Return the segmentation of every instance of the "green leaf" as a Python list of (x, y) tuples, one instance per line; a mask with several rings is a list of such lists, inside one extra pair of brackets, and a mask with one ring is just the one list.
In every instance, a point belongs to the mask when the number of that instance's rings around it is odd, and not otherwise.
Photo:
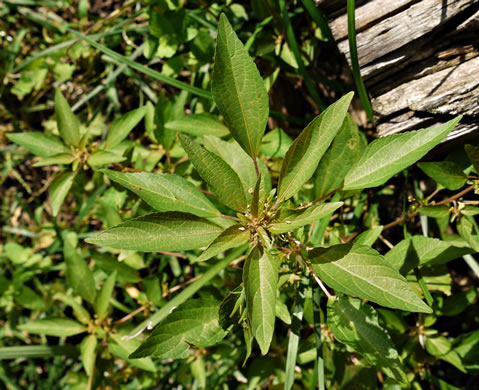
[(102, 150), (97, 150), (89, 156), (87, 162), (90, 167), (95, 168), (101, 167), (106, 165), (121, 162), (127, 159), (119, 154), (111, 152)]
[(64, 239), (64, 256), (66, 264), (66, 276), (68, 285), (85, 300), (93, 304), (95, 302), (96, 294), (96, 289), (92, 271), (90, 269), (87, 263), (80, 255), (70, 242), (68, 239)]
[(458, 337), (455, 341), (454, 346), (454, 350), (460, 357), (462, 362), (466, 369), (476, 370), (479, 369), (479, 331), (476, 330), (469, 333), (463, 334)]
[(291, 138), (281, 129), (278, 128), (268, 132), (263, 138), (261, 146), (260, 147), (260, 151), (264, 154), (271, 157), (279, 157), (284, 158), (289, 148), (293, 142)]
[(135, 173), (122, 173), (110, 170), (102, 170), (102, 172), (112, 180), (135, 193), (153, 208), (159, 211), (179, 211), (193, 214), (202, 217), (216, 217), (221, 214), (216, 208), (196, 186), (180, 176), (173, 174)]
[(327, 320), (328, 324), (336, 339), (352, 348), (363, 356), (371, 364), (378, 367), (380, 370), (390, 377), (404, 384), (408, 382), (396, 349), (387, 331), (379, 325), (377, 312), (369, 305), (353, 298), (343, 296), (338, 298), (328, 300)]
[(35, 155), (46, 158), (59, 154), (71, 152), (69, 148), (64, 145), (58, 137), (40, 132), (33, 132), (29, 133), (21, 133), (7, 134), (7, 138), (11, 141), (30, 150)]
[(76, 335), (87, 331), (87, 327), (73, 320), (65, 318), (51, 318), (47, 319), (36, 320), (30, 321), (25, 324), (18, 326), (18, 329), (33, 334), (40, 334), (50, 336), (62, 337), (66, 337)]
[(399, 172), (416, 162), (437, 145), (451, 132), (463, 116), (460, 116), (442, 125), (421, 130), (387, 136), (377, 139), (368, 145), (361, 157), (351, 168), (345, 178), (343, 190), (351, 190), (360, 189), (378, 186), (383, 184), (390, 178)]
[(212, 59), (214, 55), (215, 50), (214, 45), (214, 41), (209, 32), (204, 30), (200, 30), (194, 40), (190, 43), (190, 47), (191, 51), (196, 58), (201, 61), (209, 63)]
[(236, 35), (226, 17), (223, 13), (219, 22), (215, 58), (212, 79), (212, 92), (213, 98), (224, 118), (227, 126), (235, 139), (248, 154), (253, 158), (257, 155), (263, 134), (265, 130), (269, 112), (268, 95), (259, 72), (244, 46)]
[(269, 227), (269, 231), (272, 233), (277, 234), (283, 233), (294, 230), (302, 226), (310, 224), (332, 213), (344, 204), (341, 202), (330, 202), (332, 203), (317, 204), (307, 208), (290, 210), (292, 209), (280, 209), (276, 216), (272, 221)]
[(79, 124), (77, 119), (73, 113), (67, 101), (59, 89), (56, 89), (55, 96), (55, 106), (56, 118), (59, 132), (62, 139), (67, 143), (74, 146), (79, 146), (80, 142), (80, 137)]
[(419, 213), (432, 218), (443, 218), (448, 217), (450, 213), (450, 209), (448, 206), (444, 205), (439, 205), (441, 206), (426, 206), (418, 208)]
[(146, 371), (152, 372), (156, 372), (157, 370), (155, 363), (149, 357), (137, 359), (129, 359), (129, 355), (134, 351), (140, 346), (141, 342), (136, 339), (124, 339), (122, 334), (114, 333), (110, 335), (114, 342), (109, 342), (108, 347), (109, 350), (113, 355), (118, 357), (123, 360), (127, 361), (129, 365), (139, 368)]
[(149, 356), (156, 357), (162, 359), (182, 359), (188, 357), (190, 346), (194, 346), (198, 348), (204, 348), (208, 346), (213, 345), (223, 339), (226, 333), (219, 325), (219, 303), (213, 300), (207, 299), (192, 299), (177, 308), (156, 328), (145, 342), (135, 351), (129, 357), (133, 359)]
[(201, 218), (188, 214), (176, 212), (169, 212), (165, 213), (156, 213), (132, 219), (120, 224), (94, 236), (85, 240), (87, 243), (119, 249), (123, 249), (146, 252), (167, 251), (184, 251), (199, 248), (207, 245), (217, 237), (223, 231), (220, 227)]
[(242, 184), (245, 191), (245, 196), (248, 202), (250, 201), (251, 195), (248, 190), (254, 188), (257, 181), (257, 177), (253, 161), (243, 149), (235, 142), (227, 142), (215, 137), (209, 136), (203, 138), (203, 143), (206, 149), (218, 156), (230, 166), (238, 176)]
[(228, 128), (215, 116), (208, 113), (201, 113), (186, 116), (166, 123), (165, 128), (175, 131), (179, 131), (185, 133), (197, 136), (205, 136), (209, 135), (213, 136), (222, 137), (229, 134)]
[(479, 252), (479, 232), (477, 229), (477, 225), (472, 223), (471, 221), (475, 220), (471, 217), (464, 216), (457, 222), (457, 228), (458, 232), (462, 238), (466, 241), (475, 252)]
[(196, 260), (196, 262), (199, 262), (207, 260), (226, 250), (240, 246), (248, 242), (250, 236), (250, 232), (244, 227), (239, 224), (237, 224), (228, 228), (220, 234)]
[(105, 144), (105, 149), (109, 149), (114, 147), (124, 140), (128, 135), (138, 124), (142, 120), (146, 113), (147, 108), (144, 106), (137, 109), (131, 111), (114, 120), (111, 125), (108, 134)]
[(54, 299), (59, 300), (69, 306), (73, 309), (74, 316), (82, 323), (87, 325), (91, 321), (91, 317), (89, 313), (78, 300), (71, 296), (61, 293), (56, 293), (53, 297)]
[(262, 251), (257, 247), (252, 250), (245, 263), (243, 271), (243, 281), (245, 288), (248, 314), (251, 325), (252, 332), (260, 347), (262, 354), (267, 355), (274, 332), (275, 318), (275, 309), (276, 293), (278, 277), (278, 269), (275, 259), (266, 251)]
[(408, 238), (400, 242), (385, 255), (385, 260), (394, 268), (404, 275), (416, 267), (428, 264), (443, 264), (462, 256), (474, 252), (467, 248), (456, 247), (451, 243), (434, 238), (417, 235)]
[(384, 259), (377, 251), (365, 246), (349, 244), (341, 244), (326, 248), (318, 248), (309, 252), (309, 257), (313, 263), (313, 267), (324, 282), (334, 289), (342, 293), (370, 300), (384, 306), (406, 311), (431, 313), (432, 311), (411, 288), (405, 278)]
[(371, 247), (376, 241), (380, 235), (383, 229), (383, 226), (378, 226), (373, 228), (372, 228), (363, 232), (355, 238), (354, 243), (354, 244), (358, 245), (362, 245)]
[(237, 211), (242, 212), (247, 211), (247, 203), (244, 192), (244, 189), (240, 179), (233, 169), (225, 162), (221, 158), (205, 149), (200, 145), (192, 141), (186, 136), (180, 134), (180, 139), (183, 147), (189, 157), (195, 168), (203, 179), (209, 184), (217, 196), (219, 201)]
[(315, 175), (315, 197), (318, 198), (339, 187), (343, 182), (344, 178), (351, 167), (359, 158), (366, 145), (363, 145), (363, 140), (360, 135), (358, 127), (348, 113), (345, 118), (342, 126), (330, 147), (321, 160)]
[(57, 216), (65, 198), (70, 190), (73, 183), (75, 177), (75, 173), (71, 171), (64, 171), (59, 173), (58, 173), (50, 185), (49, 190), (49, 195), (50, 203), (52, 208), (53, 216)]
[(104, 319), (107, 314), (110, 300), (112, 296), (117, 276), (116, 270), (109, 276), (100, 290), (97, 295), (94, 304), (94, 309), (99, 319)]
[(41, 167), (51, 165), (63, 165), (70, 164), (75, 160), (75, 156), (74, 156), (70, 153), (60, 153), (62, 154), (57, 154), (50, 157), (48, 157), (32, 165), (35, 167)]
[(98, 343), (96, 335), (90, 334), (83, 339), (80, 345), (81, 356), (83, 365), (86, 373), (89, 378), (92, 374), (94, 369), (96, 357), (96, 348)]
[(464, 367), (461, 359), (457, 352), (453, 350), (451, 342), (446, 338), (442, 336), (436, 337), (426, 337), (426, 350), (432, 355), (451, 364), (461, 371), (461, 372), (466, 373), (466, 369)]
[(265, 188), (264, 178), (262, 174), (260, 174), (255, 185), (252, 196), (250, 209), (252, 217), (261, 220), (263, 217), (264, 211), (264, 207), (267, 195), (264, 186)]
[(115, 272), (117, 273), (117, 280), (120, 282), (133, 283), (137, 283), (142, 280), (135, 269), (131, 267), (123, 262), (118, 261), (116, 258), (107, 254), (94, 251), (92, 254), (96, 266), (103, 270), (108, 274)]
[(465, 150), (469, 159), (473, 166), (475, 172), (479, 174), (479, 146), (476, 146), (468, 144), (466, 145), (465, 146)]
[(287, 200), (299, 191), (302, 187), (313, 175), (321, 159), (341, 127), (353, 96), (353, 91), (346, 95), (330, 106), (320, 115), (311, 121), (298, 137), (295, 140), (287, 152), (281, 168), (280, 174), (278, 196), (279, 201)]
[(461, 168), (455, 163), (451, 161), (444, 161), (440, 162), (423, 162), (417, 164), (420, 169), (435, 181), (440, 184), (444, 187), (450, 190), (456, 190), (464, 186), (467, 180), (467, 176), (466, 176)]

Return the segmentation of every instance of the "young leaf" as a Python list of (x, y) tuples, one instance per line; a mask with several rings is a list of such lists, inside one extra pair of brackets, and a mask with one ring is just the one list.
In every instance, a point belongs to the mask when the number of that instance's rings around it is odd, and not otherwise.
[(453, 162), (449, 161), (443, 161), (441, 162), (423, 162), (417, 164), (420, 169), (435, 181), (440, 184), (444, 187), (450, 190), (456, 190), (464, 186), (467, 180), (467, 177), (459, 166)]
[(267, 251), (262, 251), (257, 247), (252, 250), (245, 263), (243, 271), (243, 280), (245, 288), (248, 314), (253, 334), (259, 345), (263, 356), (267, 353), (274, 333), (276, 292), (278, 277), (278, 271), (276, 262)]
[(426, 338), (426, 350), (432, 355), (453, 365), (462, 372), (467, 373), (466, 369), (464, 367), (460, 357), (457, 352), (453, 348), (451, 342), (446, 338), (442, 336), (436, 337), (430, 337)]
[(251, 204), (250, 211), (251, 209), (251, 215), (255, 218), (260, 220), (263, 216), (264, 209), (264, 205), (266, 200), (266, 193), (264, 183), (264, 178), (261, 174), (258, 178), (252, 195)]
[(152, 372), (156, 372), (157, 370), (155, 363), (149, 357), (137, 359), (129, 359), (129, 355), (140, 346), (141, 342), (136, 339), (130, 339), (126, 340), (121, 338), (125, 335), (124, 334), (118, 333), (113, 333), (109, 336), (114, 340), (108, 343), (108, 347), (109, 351), (115, 356), (128, 362), (128, 364), (134, 367), (147, 371)]
[(473, 253), (472, 249), (456, 247), (452, 243), (429, 237), (425, 237), (421, 235), (417, 235), (408, 238), (400, 242), (385, 255), (385, 260), (394, 268), (398, 270), (401, 274), (405, 275), (414, 268), (420, 266), (436, 264), (443, 264), (467, 254)]
[(146, 252), (185, 250), (189, 250), (199, 248), (207, 245), (217, 237), (223, 231), (220, 227), (201, 218), (188, 214), (176, 212), (169, 212), (165, 213), (156, 213), (132, 219), (120, 224), (94, 236), (85, 240), (87, 242), (92, 244), (114, 248)]
[(200, 145), (192, 141), (187, 136), (179, 135), (182, 145), (194, 166), (200, 175), (211, 187), (217, 196), (219, 201), (239, 212), (243, 212), (247, 210), (247, 203), (242, 184), (238, 176), (232, 168), (219, 157), (213, 153), (209, 152)]
[(404, 134), (397, 134), (383, 137), (376, 140), (369, 144), (359, 160), (352, 166), (345, 178), (343, 190), (351, 190), (360, 189), (378, 186), (384, 184), (388, 179), (417, 161), (438, 144), (453, 130), (462, 117), (460, 116), (442, 125), (422, 130), (408, 132)]
[(101, 167), (106, 165), (121, 162), (127, 159), (119, 154), (111, 152), (102, 150), (97, 150), (89, 156), (87, 162), (90, 167), (94, 168)]
[(226, 332), (219, 326), (219, 303), (209, 299), (192, 299), (177, 308), (156, 328), (145, 342), (135, 351), (129, 357), (133, 359), (151, 356), (163, 359), (182, 359), (188, 357), (188, 353), (191, 346), (202, 348), (215, 344), (224, 338)]
[(332, 202), (330, 203), (318, 204), (302, 209), (280, 209), (276, 216), (271, 223), (269, 230), (271, 233), (278, 234), (294, 230), (302, 226), (310, 224), (315, 221), (328, 215), (336, 210), (343, 205), (343, 202)]
[(193, 214), (202, 217), (216, 217), (221, 214), (216, 208), (196, 186), (180, 176), (173, 174), (135, 173), (122, 173), (110, 170), (101, 170), (109, 178), (135, 193), (153, 208), (159, 211), (179, 211)]
[(205, 136), (209, 135), (213, 136), (222, 137), (229, 134), (229, 130), (217, 117), (207, 113), (200, 113), (186, 116), (166, 123), (164, 128), (197, 136)]
[(479, 252), (479, 233), (476, 228), (476, 225), (471, 222), (470, 217), (472, 220), (472, 217), (463, 216), (458, 222), (457, 225), (458, 232), (463, 239), (467, 242), (474, 251)]
[(376, 241), (381, 234), (382, 230), (383, 230), (383, 226), (378, 226), (373, 228), (372, 228), (363, 232), (354, 239), (354, 244), (358, 245), (362, 245), (371, 247)]
[(142, 120), (146, 113), (147, 108), (144, 106), (137, 109), (133, 110), (122, 116), (118, 118), (113, 121), (109, 130), (108, 133), (104, 148), (109, 149), (117, 145), (126, 138), (131, 131), (136, 127), (138, 123)]
[(465, 146), (465, 150), (469, 159), (471, 162), (473, 166), (475, 172), (479, 174), (479, 146), (476, 146), (468, 144), (466, 145)]
[(236, 142), (227, 142), (215, 137), (209, 136), (203, 138), (203, 143), (206, 149), (216, 154), (230, 166), (236, 173), (240, 179), (245, 191), (245, 196), (249, 202), (251, 195), (247, 190), (254, 188), (257, 181), (257, 177), (253, 161)]
[(40, 334), (50, 336), (62, 337), (66, 337), (76, 335), (87, 331), (87, 327), (73, 320), (66, 318), (51, 318), (47, 319), (36, 320), (30, 321), (25, 324), (18, 326), (18, 329), (33, 334)]
[(313, 175), (322, 157), (340, 129), (346, 115), (348, 108), (353, 96), (353, 92), (350, 92), (339, 100), (330, 106), (320, 115), (311, 121), (293, 143), (287, 152), (281, 168), (280, 174), (278, 196), (279, 201), (287, 200), (298, 192), (302, 187)]
[(57, 174), (57, 175), (52, 182), (49, 189), (49, 196), (50, 202), (52, 209), (53, 216), (57, 216), (57, 215), (64, 200), (71, 188), (73, 181), (75, 177), (75, 173), (71, 171), (64, 171)]
[(269, 110), (268, 96), (259, 72), (244, 46), (236, 35), (226, 17), (223, 13), (219, 22), (215, 58), (212, 79), (212, 92), (213, 98), (224, 118), (227, 126), (235, 139), (248, 154), (254, 159), (257, 154), (266, 126)]
[(313, 263), (313, 267), (324, 282), (334, 289), (342, 293), (370, 300), (384, 306), (406, 311), (432, 313), (431, 308), (427, 306), (411, 288), (406, 280), (396, 269), (392, 268), (378, 252), (368, 247), (350, 244), (341, 244), (326, 248), (318, 248), (310, 251), (309, 256)]
[(98, 343), (96, 335), (90, 334), (83, 339), (80, 345), (81, 356), (83, 365), (87, 376), (91, 376), (93, 372), (95, 364), (96, 348)]
[(354, 122), (351, 116), (347, 113), (342, 126), (330, 147), (321, 160), (315, 175), (315, 197), (318, 198), (328, 193), (341, 185), (348, 171), (354, 162), (358, 160), (363, 150), (363, 144), (358, 127)]
[(110, 300), (111, 299), (117, 275), (116, 271), (109, 276), (100, 290), (97, 295), (94, 304), (95, 313), (96, 313), (99, 319), (105, 318), (107, 314)]
[(72, 163), (75, 159), (75, 157), (70, 153), (60, 153), (62, 154), (57, 154), (50, 157), (48, 157), (32, 165), (35, 167), (41, 167), (51, 165), (63, 165)]
[(239, 224), (237, 224), (228, 228), (219, 235), (209, 246), (196, 260), (196, 262), (199, 262), (207, 260), (226, 250), (237, 247), (244, 244), (248, 242), (250, 234), (249, 230), (246, 229)]
[(96, 289), (93, 274), (85, 260), (80, 256), (68, 239), (64, 239), (64, 256), (66, 264), (66, 276), (68, 285), (85, 300), (93, 304), (95, 302), (96, 294)]
[(356, 299), (344, 296), (338, 298), (328, 300), (327, 320), (330, 328), (337, 340), (349, 346), (364, 356), (367, 361), (377, 367), (387, 375), (401, 383), (406, 384), (407, 380), (403, 367), (398, 357), (398, 353), (388, 333), (379, 325), (377, 312), (371, 306)]
[(58, 137), (40, 132), (32, 132), (30, 133), (21, 133), (7, 134), (7, 138), (11, 141), (30, 150), (35, 155), (46, 158), (59, 154), (67, 153), (71, 153), (71, 149), (64, 145)]
[(55, 106), (56, 118), (59, 132), (62, 139), (67, 143), (74, 146), (79, 146), (80, 142), (80, 137), (79, 124), (77, 119), (73, 113), (67, 101), (58, 88), (55, 93)]

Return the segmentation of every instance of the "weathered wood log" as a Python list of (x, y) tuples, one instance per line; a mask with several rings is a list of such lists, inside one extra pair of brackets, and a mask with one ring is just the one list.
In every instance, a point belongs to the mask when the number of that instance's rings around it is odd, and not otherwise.
[[(459, 114), (464, 115), (464, 119), (448, 139), (454, 138), (479, 130), (479, 0), (398, 0), (391, 2), (384, 0), (369, 0), (356, 9), (356, 25), (359, 63), (366, 87), (371, 97), (378, 132), (380, 136), (424, 127), (446, 121)], [(333, 2), (325, 10), (331, 18), (330, 26), (339, 48), (349, 62), (349, 44), (347, 38), (347, 16), (343, 8), (345, 3)], [(321, 9), (325, 2), (320, 0), (316, 2)]]

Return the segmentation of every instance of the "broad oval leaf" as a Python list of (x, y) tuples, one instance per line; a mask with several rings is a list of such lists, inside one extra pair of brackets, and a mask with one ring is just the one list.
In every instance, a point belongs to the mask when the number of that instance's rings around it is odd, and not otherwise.
[(207, 113), (201, 113), (186, 116), (166, 123), (165, 128), (197, 136), (208, 136), (206, 135), (221, 137), (229, 134), (229, 130), (217, 117)]
[(123, 249), (146, 252), (185, 250), (189, 250), (199, 248), (207, 245), (217, 237), (223, 231), (220, 227), (208, 221), (190, 214), (175, 212), (168, 212), (166, 213), (155, 213), (129, 220), (85, 240), (86, 242), (98, 245), (119, 249)]
[(276, 216), (269, 227), (269, 231), (272, 233), (277, 234), (283, 233), (294, 230), (300, 227), (311, 223), (332, 213), (344, 204), (342, 202), (330, 202), (332, 203), (318, 204), (302, 209), (280, 209)]
[(36, 320), (30, 321), (22, 325), (18, 326), (18, 329), (34, 334), (40, 334), (50, 336), (62, 337), (66, 337), (76, 335), (87, 331), (87, 327), (73, 320), (66, 318), (51, 318), (47, 319)]
[(109, 178), (135, 193), (148, 204), (155, 209), (159, 211), (179, 211), (193, 214), (202, 217), (216, 217), (221, 214), (216, 208), (196, 186), (180, 176), (173, 174), (135, 173), (122, 173), (111, 170), (101, 170)]
[(73, 113), (70, 106), (65, 98), (58, 88), (55, 93), (55, 108), (58, 130), (62, 139), (67, 143), (74, 146), (79, 146), (80, 142), (80, 137), (79, 124), (77, 119)]
[(417, 164), (420, 169), (430, 177), (438, 183), (447, 189), (452, 190), (456, 190), (464, 186), (467, 180), (467, 176), (463, 171), (458, 165), (451, 161), (442, 161), (440, 162), (423, 162)]
[(150, 355), (162, 359), (168, 358), (173, 359), (180, 359), (188, 357), (188, 353), (191, 345), (202, 348), (215, 344), (221, 340), (226, 334), (219, 324), (219, 303), (213, 300), (207, 299), (191, 299), (174, 310), (160, 325), (156, 327), (147, 340), (135, 351), (129, 357), (133, 359), (146, 357)]
[(129, 359), (129, 355), (140, 346), (141, 342), (136, 339), (123, 339), (124, 334), (118, 333), (114, 333), (110, 335), (112, 340), (108, 343), (108, 349), (113, 355), (118, 357), (128, 362), (129, 365), (139, 368), (146, 371), (152, 372), (156, 372), (157, 369), (155, 364), (150, 357), (135, 359)]
[(236, 140), (247, 153), (253, 158), (257, 155), (263, 134), (265, 130), (269, 112), (268, 96), (262, 79), (252, 59), (232, 28), (225, 15), (221, 14), (219, 22), (214, 65), (212, 79), (212, 92), (213, 98), (224, 118), (227, 126)]
[(84, 368), (89, 377), (92, 373), (94, 368), (96, 355), (96, 350), (98, 342), (97, 339), (97, 335), (91, 334), (85, 337), (84, 337), (80, 345), (81, 357)]
[(255, 247), (246, 260), (243, 270), (243, 280), (245, 288), (247, 306), (252, 332), (258, 343), (263, 355), (267, 353), (273, 336), (275, 323), (276, 292), (278, 279), (278, 268), (275, 260), (266, 250), (262, 252), (259, 248)]
[(336, 339), (341, 342), (349, 346), (362, 355), (373, 365), (376, 366), (388, 376), (402, 383), (407, 383), (407, 378), (402, 365), (399, 359), (397, 351), (387, 331), (379, 325), (377, 312), (369, 305), (353, 298), (343, 296), (338, 298), (328, 300), (327, 319), (328, 324)]
[(240, 224), (236, 224), (228, 228), (219, 235), (209, 246), (196, 260), (196, 262), (199, 262), (207, 260), (226, 250), (237, 247), (244, 244), (248, 242), (250, 234), (250, 232)]
[(385, 256), (385, 260), (394, 268), (398, 270), (401, 274), (405, 275), (414, 268), (420, 266), (438, 264), (443, 264), (455, 259), (474, 252), (473, 249), (457, 247), (451, 243), (434, 238), (417, 235), (403, 240), (393, 247)]
[(180, 139), (183, 147), (187, 153), (194, 166), (200, 175), (211, 187), (217, 196), (219, 201), (237, 211), (242, 212), (247, 211), (247, 203), (243, 186), (236, 172), (225, 162), (215, 154), (208, 151), (198, 144), (192, 141), (186, 136), (180, 134)]
[(334, 289), (342, 293), (369, 300), (384, 306), (406, 311), (432, 313), (431, 308), (427, 306), (411, 288), (406, 279), (383, 258), (377, 251), (365, 246), (349, 244), (341, 244), (326, 248), (318, 248), (310, 251), (309, 256), (313, 263), (313, 267), (324, 282)]
[(34, 154), (41, 157), (51, 157), (58, 154), (71, 153), (71, 149), (64, 145), (58, 137), (40, 132), (32, 132), (30, 133), (19, 133), (7, 134), (7, 138), (11, 141), (30, 150)]
[(426, 337), (426, 350), (432, 355), (453, 365), (463, 373), (467, 373), (466, 369), (465, 369), (460, 356), (453, 348), (451, 342), (447, 338), (442, 336), (436, 337)]
[(352, 167), (346, 176), (344, 182), (343, 190), (351, 190), (360, 189), (378, 186), (384, 184), (388, 179), (417, 161), (438, 144), (451, 132), (463, 116), (460, 116), (442, 125), (422, 130), (408, 132), (404, 134), (398, 134), (387, 136), (377, 139), (369, 144), (359, 160)]
[(350, 92), (329, 107), (317, 117), (313, 119), (295, 140), (287, 152), (282, 165), (280, 173), (278, 196), (278, 201), (283, 201), (288, 199), (297, 193), (302, 187), (313, 175), (321, 159), (340, 129), (342, 125), (354, 93)]
[(137, 109), (131, 111), (114, 120), (111, 125), (108, 134), (105, 144), (105, 149), (111, 148), (117, 145), (127, 137), (130, 132), (134, 129), (143, 118), (146, 113), (147, 108), (148, 107), (144, 106)]

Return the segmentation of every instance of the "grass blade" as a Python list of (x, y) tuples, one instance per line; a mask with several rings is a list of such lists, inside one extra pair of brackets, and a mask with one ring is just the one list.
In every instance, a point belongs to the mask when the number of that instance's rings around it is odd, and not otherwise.
[(303, 317), (306, 294), (309, 284), (309, 280), (302, 278), (300, 286), (296, 298), (296, 304), (293, 313), (291, 329), (288, 346), (287, 357), (285, 372), (285, 382), (284, 389), (288, 390), (292, 389), (294, 382), (294, 378), (297, 355), (301, 328), (301, 324)]
[(208, 99), (211, 99), (211, 92), (195, 87), (160, 73), (126, 57), (97, 42), (89, 37), (71, 28), (66, 28), (67, 31), (74, 35), (74, 36), (83, 40), (113, 59), (134, 69), (152, 77), (164, 83), (180, 89), (188, 91), (194, 95)]
[(69, 356), (77, 356), (79, 353), (79, 349), (74, 346), (60, 346), (38, 345), (29, 345), (25, 346), (16, 346), (4, 347), (0, 348), (0, 360), (14, 359), (23, 358), (44, 358), (62, 355)]
[(321, 297), (321, 290), (319, 286), (313, 284), (312, 291), (313, 312), (314, 318), (314, 330), (316, 346), (316, 357), (312, 380), (311, 389), (316, 389), (316, 383), (318, 386), (319, 390), (325, 390), (324, 363), (322, 356), (321, 321), (321, 309), (320, 305)]
[(360, 99), (370, 121), (374, 125), (374, 121), (372, 107), (361, 75), (358, 57), (357, 48), (356, 36), (355, 21), (355, 0), (348, 0), (347, 3), (348, 29), (348, 36), (350, 52), (351, 64), (353, 72), (353, 75)]
[(316, 103), (321, 110), (324, 110), (326, 107), (319, 96), (314, 86), (311, 78), (306, 68), (305, 68), (297, 42), (295, 38), (294, 31), (286, 8), (286, 4), (285, 0), (279, 0), (279, 3), (290, 47), (293, 53), (298, 64), (299, 70), (304, 79), (305, 84), (309, 92)]

